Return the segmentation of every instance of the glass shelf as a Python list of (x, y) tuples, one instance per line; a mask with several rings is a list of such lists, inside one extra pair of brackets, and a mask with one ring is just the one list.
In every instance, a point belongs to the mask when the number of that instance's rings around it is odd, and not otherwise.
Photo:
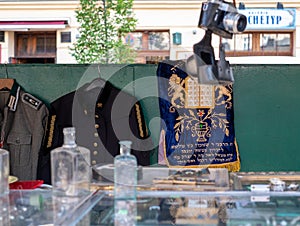
[[(170, 225), (190, 225), (236, 225), (240, 226), (257, 225), (300, 225), (300, 192), (258, 192), (236, 191), (214, 192), (202, 192), (180, 191), (176, 192), (160, 191), (142, 191), (138, 192), (137, 205), (137, 226)], [(90, 213), (90, 225), (114, 225), (114, 200), (112, 195), (109, 191), (94, 207)]]

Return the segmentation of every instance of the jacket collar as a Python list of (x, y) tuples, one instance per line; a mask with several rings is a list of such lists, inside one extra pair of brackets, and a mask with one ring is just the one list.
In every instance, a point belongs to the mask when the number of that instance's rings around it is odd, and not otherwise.
[(20, 92), (21, 88), (19, 84), (14, 80), (14, 83), (10, 91), (10, 95), (8, 100), (7, 105), (10, 111), (16, 111), (17, 106), (20, 95)]

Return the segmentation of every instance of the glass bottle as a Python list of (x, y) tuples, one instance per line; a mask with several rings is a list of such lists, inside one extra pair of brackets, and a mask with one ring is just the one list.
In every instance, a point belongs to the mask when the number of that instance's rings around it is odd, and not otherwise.
[(120, 141), (120, 155), (117, 155), (114, 160), (114, 199), (115, 197), (114, 206), (114, 226), (134, 226), (136, 221), (136, 197), (137, 175), (137, 160), (135, 156), (131, 154), (131, 141)]
[(4, 149), (0, 149), (0, 195), (7, 194), (9, 191), (9, 157), (9, 153), (8, 151)]
[(51, 151), (51, 177), (53, 189), (53, 193), (55, 196), (68, 197), (78, 197), (86, 194), (89, 190), (89, 186), (91, 177), (90, 156), (90, 151), (86, 148), (76, 145), (75, 127), (68, 127), (63, 129), (64, 138), (64, 142), (62, 146)]

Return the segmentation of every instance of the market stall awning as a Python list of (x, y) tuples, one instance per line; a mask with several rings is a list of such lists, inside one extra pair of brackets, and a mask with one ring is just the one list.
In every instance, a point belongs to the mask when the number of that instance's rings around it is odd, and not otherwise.
[(29, 31), (30, 30), (52, 30), (63, 29), (67, 27), (68, 25), (68, 20), (59, 20), (39, 21), (1, 21), (0, 19), (0, 30), (4, 31), (6, 30), (10, 31), (19, 30)]

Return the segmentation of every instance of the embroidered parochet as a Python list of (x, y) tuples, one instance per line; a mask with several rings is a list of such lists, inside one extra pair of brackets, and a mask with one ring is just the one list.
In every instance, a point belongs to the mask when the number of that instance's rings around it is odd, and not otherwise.
[(224, 167), (231, 171), (240, 171), (240, 162), (237, 144), (235, 139), (233, 101), (233, 94), (232, 85), (209, 85), (199, 84), (197, 78), (188, 75), (184, 69), (184, 61), (167, 61), (159, 63), (157, 70), (157, 74), (159, 90), (159, 100), (160, 112), (163, 122), (161, 126), (162, 147), (165, 161), (169, 167)]

